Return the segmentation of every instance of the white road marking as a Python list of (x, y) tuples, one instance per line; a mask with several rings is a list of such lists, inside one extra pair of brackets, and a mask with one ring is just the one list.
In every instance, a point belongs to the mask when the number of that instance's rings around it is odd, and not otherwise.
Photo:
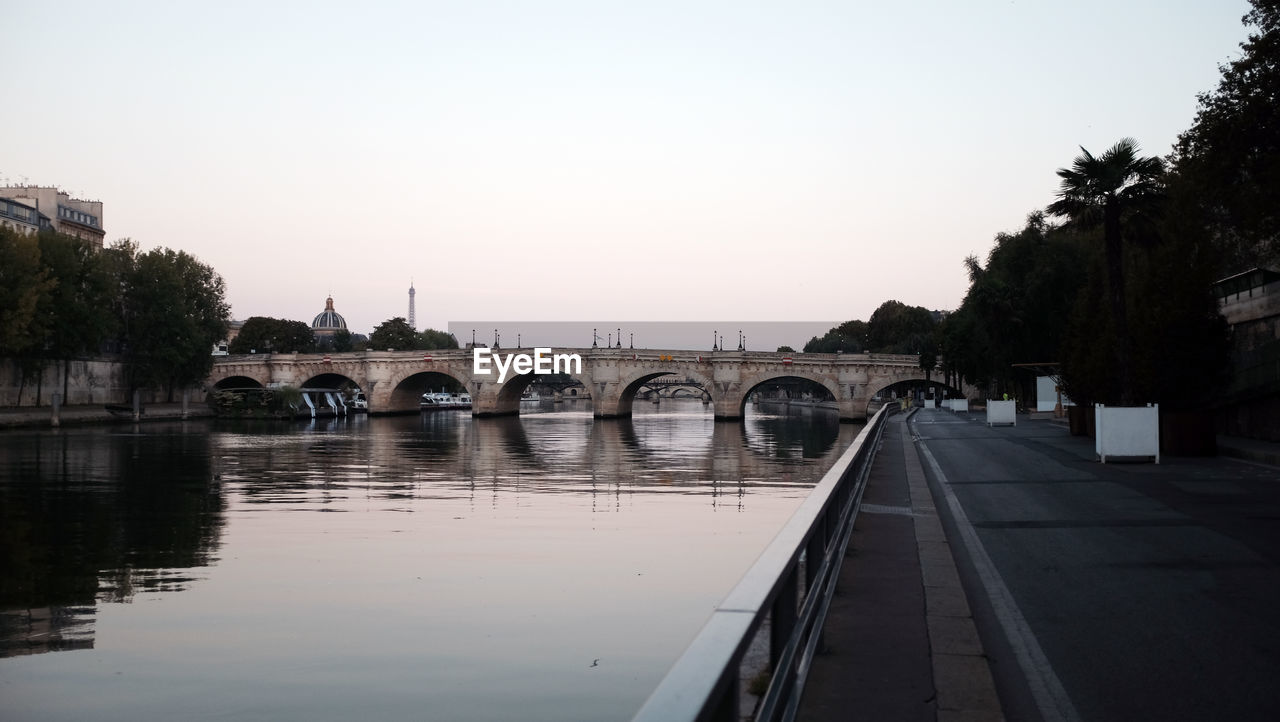
[(970, 556), (989, 599), (995, 615), (1011, 645), (1016, 659), (1026, 678), (1033, 698), (1045, 722), (1080, 722), (1079, 715), (1008, 588), (991, 560), (935, 458), (923, 442), (918, 447), (936, 476), (960, 533), (961, 540)]

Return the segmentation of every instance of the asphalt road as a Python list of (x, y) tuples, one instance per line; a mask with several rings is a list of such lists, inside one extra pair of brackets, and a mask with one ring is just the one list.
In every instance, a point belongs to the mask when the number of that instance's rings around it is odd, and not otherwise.
[(942, 410), (921, 410), (909, 423), (944, 519), (1009, 718), (1063, 720), (1280, 720), (1280, 468), (1221, 458), (1163, 458), (1161, 464), (1099, 464), (1094, 459), (1092, 439), (1071, 437), (1063, 426), (1020, 418), (1017, 427), (986, 427), (982, 413), (956, 415)]

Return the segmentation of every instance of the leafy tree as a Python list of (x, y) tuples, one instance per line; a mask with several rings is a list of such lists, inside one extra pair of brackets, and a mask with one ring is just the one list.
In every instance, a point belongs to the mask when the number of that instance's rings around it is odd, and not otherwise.
[(1062, 180), (1057, 199), (1047, 209), (1051, 215), (1068, 217), (1071, 225), (1082, 230), (1102, 226), (1103, 236), (1107, 295), (1115, 333), (1114, 360), (1121, 387), (1121, 404), (1132, 405), (1134, 397), (1134, 382), (1126, 306), (1123, 244), (1126, 234), (1137, 240), (1149, 241), (1155, 239), (1154, 224), (1165, 198), (1162, 180), (1164, 165), (1160, 158), (1139, 158), (1137, 144), (1132, 138), (1124, 138), (1097, 158), (1084, 148), (1071, 167), (1057, 170)]
[(339, 329), (333, 335), (330, 341), (330, 345), (333, 351), (338, 352), (349, 352), (354, 350), (353, 334), (347, 329)]
[(1198, 95), (1199, 107), (1193, 126), (1179, 137), (1172, 160), (1175, 186), (1181, 186), (1181, 202), (1198, 211), (1195, 222), (1207, 229), (1220, 254), (1214, 266), (1218, 278), (1260, 266), (1280, 264), (1280, 160), (1280, 4), (1274, 0), (1251, 0), (1252, 8), (1241, 20), (1253, 28), (1238, 60), (1220, 68), (1222, 77), (1216, 90)]
[(859, 353), (864, 349), (858, 341), (840, 333), (838, 327), (830, 330), (821, 337), (813, 337), (805, 345), (803, 351), (807, 353), (835, 353), (840, 352)]
[(931, 312), (923, 307), (910, 307), (896, 300), (883, 302), (876, 310), (866, 324), (867, 347), (873, 352), (889, 353), (918, 354), (925, 350), (925, 343), (932, 338), (935, 321)]
[(112, 246), (110, 250), (115, 256), (112, 264), (122, 279), (121, 305), (124, 355), (132, 387), (165, 386), (172, 401), (175, 388), (197, 383), (207, 377), (214, 361), (209, 348), (225, 336), (229, 313), (223, 280), (213, 269), (186, 253), (165, 248), (138, 254), (136, 244), (126, 241)]
[(1013, 363), (1060, 362), (1068, 325), (1083, 278), (1080, 269), (1087, 265), (1084, 240), (1073, 230), (1048, 226), (1042, 213), (1029, 214), (1025, 228), (1014, 234), (1000, 233), (984, 265), (975, 257), (965, 259), (971, 285), (960, 308), (941, 323), (936, 341), (944, 360), (943, 374), (962, 376), (997, 393), (1011, 390), (1022, 396), (1030, 390), (1010, 388), (1028, 379), (1014, 375)]
[[(46, 274), (54, 284), (48, 293), (42, 295), (38, 304), (37, 315), (42, 338), (38, 359), (33, 359), (35, 368), (42, 369), (49, 359), (63, 362), (63, 395), (67, 394), (66, 362), (74, 357), (98, 352), (114, 330), (115, 319), (111, 312), (112, 286), (103, 257), (91, 244), (75, 237), (45, 230), (38, 237), (41, 253), (41, 262)], [(41, 396), (37, 391), (37, 405)]]
[(271, 353), (292, 352), (307, 353), (315, 350), (316, 341), (310, 326), (303, 322), (268, 317), (254, 316), (246, 320), (239, 333), (229, 346), (229, 352), (238, 354), (254, 352)]
[(866, 332), (867, 324), (860, 320), (851, 320), (843, 323), (831, 329), (821, 337), (813, 337), (806, 344), (803, 350), (807, 353), (861, 353), (866, 347)]
[(369, 347), (375, 350), (413, 350), (417, 342), (417, 335), (412, 327), (410, 327), (404, 317), (394, 317), (376, 326), (370, 336)]
[(777, 348), (776, 352), (781, 353), (795, 353), (795, 350), (791, 347), (787, 345), (782, 345)]
[(459, 347), (456, 339), (453, 335), (446, 332), (433, 329), (426, 329), (417, 335), (417, 342), (415, 348), (423, 350), (446, 349), (456, 349)]
[(42, 264), (55, 285), (43, 298), (38, 313), (42, 316), (45, 333), (44, 349), (49, 357), (60, 359), (95, 352), (114, 329), (110, 303), (114, 289), (102, 256), (92, 245), (76, 237), (46, 231), (39, 235)]
[(37, 237), (8, 228), (0, 228), (0, 355), (14, 357), (31, 352), (37, 348), (42, 339), (42, 329), (37, 312), (43, 297), (49, 293), (56, 283), (41, 264), (41, 250)]

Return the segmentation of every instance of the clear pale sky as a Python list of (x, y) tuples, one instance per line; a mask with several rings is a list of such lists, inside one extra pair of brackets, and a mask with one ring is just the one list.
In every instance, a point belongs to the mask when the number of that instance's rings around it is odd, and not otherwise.
[(942, 310), (958, 306), (967, 287), (963, 257), (988, 253), (996, 233), (1020, 229), (1027, 213), (1050, 203), (1062, 168), (1084, 147), (1100, 152), (1125, 135), (1135, 137), (1149, 155), (1163, 155), (1194, 117), (1197, 92), (1210, 90), (1246, 35), (1244, 0), (1029, 2), (477, 2), (6, 3), (3, 9), (6, 100), (0, 127), (0, 182), (52, 185), (103, 203), (107, 242), (123, 237), (190, 252), (222, 273), (235, 318), (264, 315), (311, 321), (329, 293), (356, 333), (406, 311), (410, 279), (416, 285), (418, 328), (471, 318), (601, 322), (731, 319), (762, 321), (866, 318), (885, 299)]

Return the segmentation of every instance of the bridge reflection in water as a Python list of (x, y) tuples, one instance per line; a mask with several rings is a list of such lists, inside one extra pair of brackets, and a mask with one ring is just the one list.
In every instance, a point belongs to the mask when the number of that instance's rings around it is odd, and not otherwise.
[(590, 411), (550, 411), (567, 405), (533, 405), (520, 416), (482, 419), (460, 412), (295, 422), (207, 421), (0, 434), (0, 558), (20, 561), (0, 568), (5, 719), (75, 719), (87, 704), (107, 718), (164, 718), (174, 709), (269, 710), (293, 719), (418, 718), (425, 708), (445, 719), (626, 720), (633, 715), (703, 623), (859, 429), (820, 411), (792, 417), (753, 415), (740, 422), (718, 422), (698, 400), (666, 400), (641, 406), (631, 419), (593, 419)]

